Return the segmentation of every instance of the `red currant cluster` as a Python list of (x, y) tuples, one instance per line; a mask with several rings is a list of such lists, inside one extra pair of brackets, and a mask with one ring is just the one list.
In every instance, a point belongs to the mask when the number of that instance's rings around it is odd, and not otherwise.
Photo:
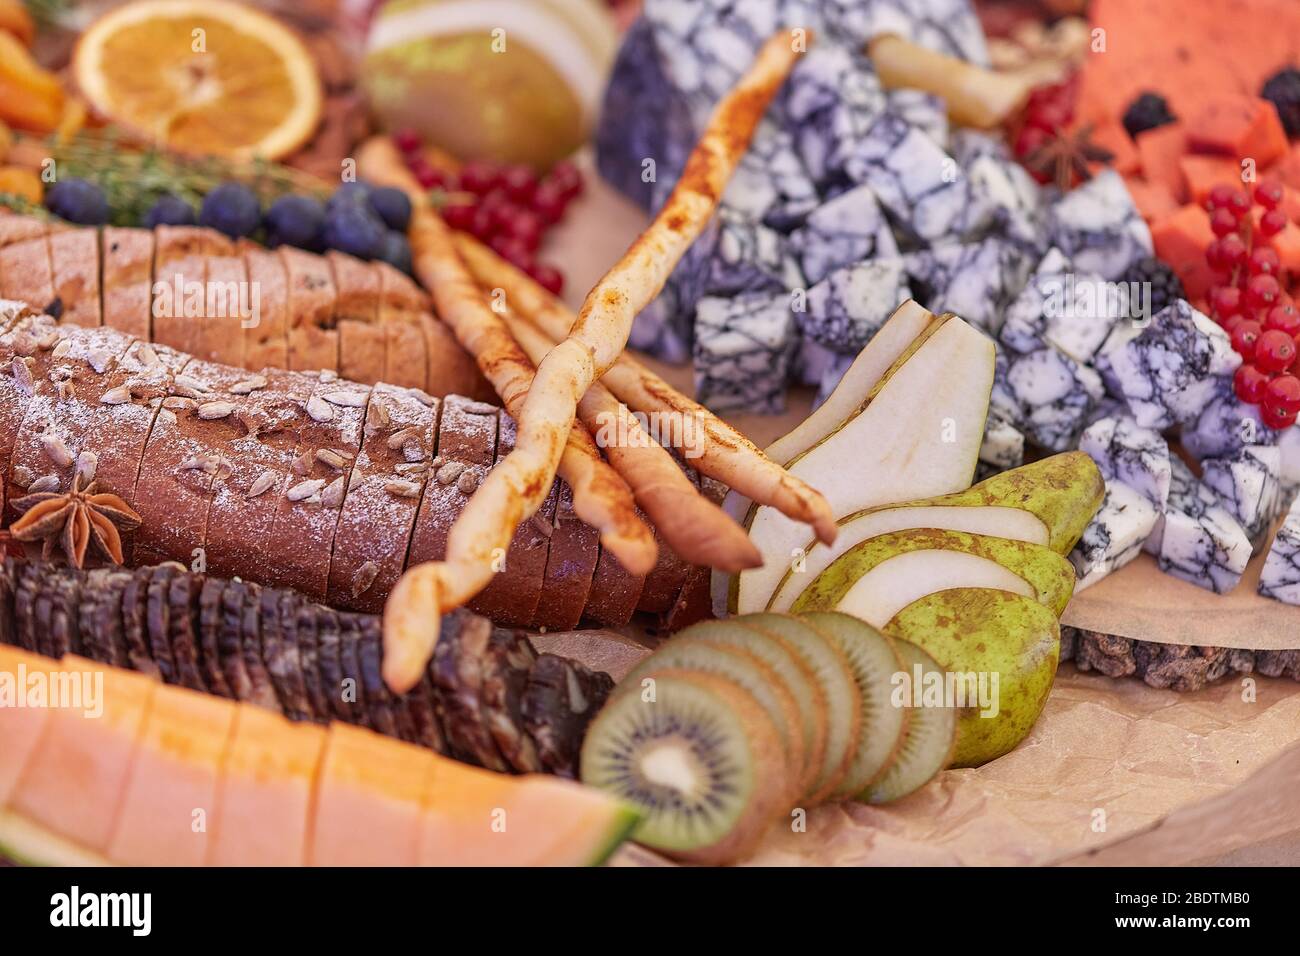
[(401, 131), (393, 137), (422, 188), (442, 193), (441, 216), (451, 228), (469, 233), (492, 248), (495, 252), (533, 277), (539, 284), (557, 296), (563, 289), (564, 277), (558, 269), (535, 258), (547, 230), (562, 219), (570, 202), (584, 192), (582, 174), (572, 162), (562, 161), (541, 178), (531, 168), (521, 165), (501, 165), (484, 162), (466, 163), (457, 173), (433, 165), (425, 155), (420, 137), (412, 131)]
[[(1074, 119), (1079, 85), (1079, 75), (1077, 71), (1061, 82), (1036, 88), (1030, 93), (1023, 111), (1020, 126), (1013, 139), (1013, 153), (1017, 159), (1024, 160), (1046, 145), (1062, 131), (1069, 127)], [(1031, 170), (1037, 180), (1046, 184), (1052, 177), (1040, 171)]]
[[(1213, 318), (1229, 333), (1233, 347), (1244, 360), (1234, 379), (1234, 391), (1243, 402), (1260, 406), (1262, 420), (1273, 430), (1293, 426), (1300, 411), (1300, 379), (1294, 374), (1300, 337), (1300, 314), (1286, 288), (1287, 275), (1271, 240), (1287, 226), (1287, 216), (1281, 208), (1283, 188), (1278, 182), (1264, 181), (1251, 192), (1220, 184), (1210, 192), (1206, 205), (1216, 239), (1206, 248), (1206, 260), (1217, 282), (1208, 295)], [(1263, 211), (1256, 217), (1255, 205)]]

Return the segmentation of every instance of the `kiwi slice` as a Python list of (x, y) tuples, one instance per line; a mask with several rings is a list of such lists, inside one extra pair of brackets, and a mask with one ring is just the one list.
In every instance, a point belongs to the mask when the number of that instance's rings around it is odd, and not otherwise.
[(787, 614), (757, 613), (735, 618), (736, 623), (771, 638), (778, 638), (805, 663), (821, 691), (826, 705), (827, 733), (821, 770), (806, 794), (806, 803), (812, 807), (826, 800), (836, 789), (851, 767), (857, 750), (862, 728), (861, 694), (849, 658), (834, 644), (810, 626)]
[(828, 721), (826, 696), (813, 676), (811, 669), (788, 643), (778, 636), (743, 626), (745, 622), (742, 617), (733, 620), (701, 622), (679, 633), (678, 640), (699, 640), (748, 652), (772, 669), (789, 690), (798, 706), (805, 761), (800, 781), (800, 797), (807, 795), (820, 774), (825, 758)]
[(801, 793), (799, 786), (805, 763), (798, 705), (790, 691), (775, 672), (750, 651), (715, 643), (702, 637), (692, 639), (693, 627), (684, 630), (662, 645), (624, 678), (614, 693), (641, 693), (643, 679), (657, 676), (658, 671), (665, 668), (680, 669), (718, 675), (734, 682), (749, 694), (767, 713), (774, 725), (787, 755), (788, 772), (784, 776), (786, 796), (793, 802)]
[(862, 715), (862, 730), (852, 766), (832, 795), (847, 798), (855, 797), (883, 774), (891, 764), (905, 734), (910, 712), (905, 708), (894, 707), (892, 701), (892, 677), (903, 670), (903, 661), (892, 640), (864, 621), (839, 612), (817, 612), (797, 616), (841, 649), (850, 661), (861, 693)]
[(729, 862), (750, 852), (782, 809), (786, 757), (780, 736), (767, 711), (738, 684), (719, 675), (671, 668), (656, 670), (653, 700), (637, 686), (612, 697), (590, 726), (581, 753), (581, 781), (611, 793), (638, 810), (642, 818), (633, 835), (637, 841), (686, 860), (712, 864)]
[[(874, 804), (886, 803), (908, 795), (923, 786), (948, 765), (955, 750), (957, 733), (957, 710), (949, 706), (917, 706), (914, 700), (909, 700), (910, 718), (897, 757), (887, 771), (860, 794), (857, 799)], [(944, 675), (944, 669), (923, 649), (907, 641), (895, 638), (894, 646), (903, 661), (911, 682), (908, 687), (916, 688), (918, 669), (922, 679), (931, 674)]]

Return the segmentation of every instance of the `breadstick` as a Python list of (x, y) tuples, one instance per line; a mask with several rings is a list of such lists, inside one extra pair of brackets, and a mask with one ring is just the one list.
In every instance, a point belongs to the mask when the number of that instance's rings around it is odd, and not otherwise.
[[(602, 446), (612, 466), (627, 480), (636, 499), (677, 554), (692, 563), (732, 572), (759, 566), (763, 558), (746, 533), (719, 507), (705, 498), (665, 448), (645, 432), (637, 418), (598, 381), (594, 383), (578, 404), (578, 416), (594, 436), (613, 433), (614, 439)], [(511, 332), (531, 360), (539, 364), (554, 344), (539, 328), (507, 309), (502, 313)]]
[[(656, 218), (622, 258), (591, 291), (568, 338), (556, 345), (541, 362), (518, 419), (517, 447), (490, 472), (449, 533), (445, 560), (411, 570), (390, 596), (385, 624), (384, 679), (400, 694), (416, 684), (437, 642), (440, 614), (463, 604), (491, 580), (493, 552), (507, 547), (517, 525), (540, 507), (554, 476), (581, 397), (623, 352), (634, 316), (657, 295), (679, 258), (703, 229), (768, 104), (792, 68), (798, 54), (790, 37), (782, 32), (766, 42), (748, 72), (716, 108), (677, 185)], [(427, 208), (421, 225), (431, 239), (444, 242), (458, 263), (448, 230)], [(832, 540), (834, 524), (827, 515), (825, 540)]]
[[(696, 421), (704, 433), (702, 455), (691, 464), (702, 473), (720, 481), (758, 503), (773, 506), (792, 519), (815, 525), (820, 536), (823, 524), (832, 520), (829, 505), (820, 493), (770, 459), (745, 436), (698, 403), (685, 396), (626, 352), (606, 372), (600, 382), (630, 409), (647, 414), (658, 413)], [(535, 323), (552, 343), (566, 336), (575, 319), (572, 311), (530, 277), (471, 236), (457, 232), (455, 239), (458, 251), (482, 287), (502, 289), (514, 313)]]

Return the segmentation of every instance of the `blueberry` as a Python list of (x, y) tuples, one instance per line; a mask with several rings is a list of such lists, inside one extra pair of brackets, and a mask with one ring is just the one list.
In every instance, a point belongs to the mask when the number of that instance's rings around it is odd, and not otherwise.
[(325, 221), (324, 238), (327, 247), (365, 259), (375, 258), (384, 249), (385, 231), (383, 223), (367, 204), (343, 202), (328, 210)]
[(326, 203), (326, 207), (331, 210), (340, 205), (359, 202), (365, 204), (369, 199), (372, 188), (368, 182), (358, 180), (342, 183), (329, 198)]
[(172, 194), (162, 194), (144, 216), (143, 224), (144, 228), (153, 229), (160, 225), (183, 226), (194, 225), (197, 221), (196, 213), (189, 203)]
[(251, 236), (261, 223), (261, 209), (256, 195), (246, 186), (233, 182), (227, 182), (216, 187), (204, 198), (199, 217), (199, 224), (220, 231), (232, 239)]
[(109, 221), (109, 207), (105, 194), (99, 186), (82, 178), (69, 178), (55, 182), (46, 195), (46, 206), (52, 213), (69, 222), (84, 225), (103, 225)]
[(318, 248), (325, 219), (325, 208), (321, 202), (312, 197), (297, 195), (286, 195), (275, 201), (266, 214), (265, 223), (273, 245), (286, 244), (305, 249)]
[(370, 205), (390, 229), (404, 234), (408, 230), (412, 211), (411, 203), (407, 195), (401, 190), (389, 186), (372, 190), (369, 197)]
[(403, 233), (396, 231), (390, 231), (385, 234), (380, 252), (377, 258), (388, 263), (408, 275), (413, 272), (412, 253), (407, 237)]

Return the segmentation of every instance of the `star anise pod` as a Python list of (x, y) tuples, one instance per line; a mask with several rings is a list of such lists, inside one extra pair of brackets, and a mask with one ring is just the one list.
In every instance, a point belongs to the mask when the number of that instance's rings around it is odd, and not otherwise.
[(27, 495), (12, 502), (12, 507), (23, 515), (8, 529), (14, 540), (25, 543), (42, 542), (42, 557), (48, 558), (56, 543), (60, 545), (69, 564), (82, 569), (89, 544), (93, 541), (100, 552), (116, 565), (124, 564), (120, 531), (132, 531), (140, 526), (142, 518), (116, 494), (97, 493), (95, 481), (82, 488), (82, 475), (76, 474), (69, 492), (41, 492)]
[(1106, 163), (1114, 160), (1114, 154), (1092, 142), (1093, 124), (1086, 124), (1073, 131), (1057, 129), (1046, 141), (1031, 152), (1024, 160), (1025, 166), (1032, 171), (1054, 182), (1064, 192), (1073, 185), (1076, 176), (1082, 181), (1089, 181), (1093, 177), (1088, 163)]

